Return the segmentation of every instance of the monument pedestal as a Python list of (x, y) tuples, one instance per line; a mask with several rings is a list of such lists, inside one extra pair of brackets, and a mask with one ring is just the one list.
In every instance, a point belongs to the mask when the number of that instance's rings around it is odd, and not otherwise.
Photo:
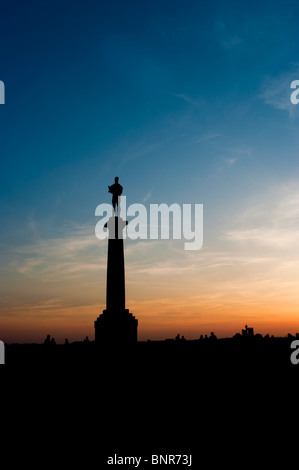
[(126, 226), (126, 222), (120, 217), (111, 217), (106, 225), (109, 231), (108, 247), (107, 268), (106, 308), (94, 323), (95, 329), (95, 340), (97, 344), (132, 344), (137, 342), (137, 334), (138, 320), (125, 307), (125, 280), (124, 253), (122, 231)]
[(99, 316), (95, 322), (95, 341), (99, 344), (131, 344), (137, 342), (137, 335), (138, 321), (127, 308), (122, 311), (115, 312), (106, 310)]

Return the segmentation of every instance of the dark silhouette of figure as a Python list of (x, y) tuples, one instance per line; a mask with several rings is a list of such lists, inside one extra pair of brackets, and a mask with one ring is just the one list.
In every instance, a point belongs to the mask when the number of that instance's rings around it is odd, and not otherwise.
[(213, 341), (217, 339), (216, 334), (215, 336), (214, 332), (211, 332), (209, 339)]
[(51, 346), (51, 347), (55, 345), (56, 345), (55, 339), (50, 337), (52, 336), (49, 333), (44, 341), (44, 345), (48, 347), (47, 348)]
[(180, 334), (177, 334), (177, 336), (175, 338), (176, 341), (186, 341), (185, 337), (183, 335), (181, 338)]
[(123, 189), (123, 187), (118, 183), (119, 179), (118, 177), (115, 177), (115, 182), (113, 185), (109, 186), (108, 187), (108, 193), (109, 191), (112, 195), (112, 203), (114, 211), (114, 215), (115, 214), (116, 206), (118, 207), (118, 215), (120, 215), (120, 204), (119, 197), (121, 196)]
[(50, 345), (51, 343), (51, 335), (48, 334), (45, 340), (44, 341), (45, 346), (46, 345)]

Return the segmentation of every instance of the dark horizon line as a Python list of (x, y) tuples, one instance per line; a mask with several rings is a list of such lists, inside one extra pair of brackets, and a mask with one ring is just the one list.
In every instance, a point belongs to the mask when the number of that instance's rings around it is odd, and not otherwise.
[[(204, 342), (219, 341), (224, 340), (237, 339), (259, 339), (263, 340), (274, 339), (292, 339), (296, 338), (299, 339), (299, 333), (297, 332), (293, 334), (289, 333), (284, 336), (279, 336), (271, 335), (267, 332), (264, 336), (260, 333), (241, 333), (237, 332), (232, 336), (218, 337), (211, 332), (210, 336), (206, 335), (202, 335), (198, 338), (191, 339), (187, 339), (179, 334), (175, 338), (155, 339), (137, 340), (137, 343), (141, 344), (144, 343), (146, 344), (151, 343), (181, 343)], [(66, 337), (65, 342), (56, 342), (54, 337), (53, 341), (52, 345), (62, 346), (76, 344), (91, 344), (95, 343), (95, 339), (90, 340), (88, 336), (81, 340), (76, 340), (69, 342)], [(45, 341), (41, 342), (37, 342), (33, 341), (29, 342), (7, 342), (3, 341), (5, 345), (45, 345)], [(51, 339), (51, 334), (49, 336)]]

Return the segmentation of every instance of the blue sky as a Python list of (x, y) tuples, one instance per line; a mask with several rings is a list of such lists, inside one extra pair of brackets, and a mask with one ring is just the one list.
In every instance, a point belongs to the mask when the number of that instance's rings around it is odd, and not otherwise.
[[(1, 151), (3, 166), (1, 183), (2, 197), (11, 210), (33, 211), (58, 214), (64, 219), (67, 212), (84, 220), (94, 204), (105, 196), (106, 185), (117, 171), (131, 197), (140, 201), (143, 190), (156, 193), (158, 198), (204, 199), (206, 192), (205, 182), (222, 169), (222, 175), (212, 183), (213, 192), (229, 192), (232, 177), (234, 186), (241, 177), (241, 186), (251, 185), (250, 180), (291, 172), (298, 167), (294, 146), (296, 126), (288, 113), (289, 101), (284, 112), (277, 110), (279, 95), (268, 105), (266, 96), (275, 81), (287, 74), (297, 77), (296, 2), (197, 2), (138, 2), (50, 2), (4, 2), (1, 24), (1, 78), (6, 84), (6, 105), (1, 108)], [(281, 158), (281, 152), (288, 144), (288, 169)], [(289, 94), (289, 87), (284, 91), (287, 99)]]
[[(261, 199), (262, 207), (274, 188), (296, 188), (299, 173), (298, 144), (298, 108), (290, 103), (290, 82), (299, 78), (298, 24), (299, 4), (295, 1), (137, 1), (10, 1), (2, 0), (0, 24), (0, 78), (5, 84), (7, 104), (0, 106), (0, 141), (1, 171), (0, 175), (2, 270), (5, 286), (1, 296), (9, 303), (7, 297), (23, 302), (29, 280), (25, 277), (16, 279), (13, 273), (21, 259), (32, 267), (32, 258), (39, 258), (37, 253), (25, 254), (25, 248), (42, 242), (67, 239), (77, 233), (94, 235), (95, 209), (98, 204), (110, 201), (106, 188), (117, 174), (124, 187), (128, 202), (204, 203), (205, 248), (224, 250), (222, 231), (239, 230), (240, 216)], [(31, 271), (32, 291), (38, 274)]]

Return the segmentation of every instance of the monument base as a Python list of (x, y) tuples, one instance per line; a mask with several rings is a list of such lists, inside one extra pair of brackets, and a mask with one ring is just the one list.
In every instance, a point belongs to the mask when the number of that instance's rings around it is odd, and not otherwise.
[(103, 310), (103, 312), (94, 323), (95, 329), (95, 340), (97, 344), (133, 344), (137, 342), (137, 333), (138, 321), (128, 309), (120, 311)]

